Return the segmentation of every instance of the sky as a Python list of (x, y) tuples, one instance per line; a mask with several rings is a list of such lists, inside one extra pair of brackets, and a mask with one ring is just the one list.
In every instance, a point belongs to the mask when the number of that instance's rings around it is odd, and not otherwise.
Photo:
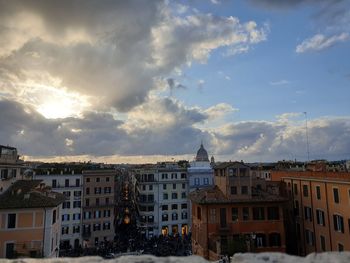
[(57, 161), (93, 161), (113, 163), (138, 163), (185, 159), (192, 160), (202, 141), (210, 156), (220, 160), (243, 160), (247, 162), (264, 162), (282, 160), (308, 160), (307, 145), (309, 145), (309, 159), (326, 159), (331, 160), (350, 159), (350, 2), (346, 0), (175, 0), (129, 1), (69, 0), (0, 0), (0, 144), (14, 146), (26, 160)]

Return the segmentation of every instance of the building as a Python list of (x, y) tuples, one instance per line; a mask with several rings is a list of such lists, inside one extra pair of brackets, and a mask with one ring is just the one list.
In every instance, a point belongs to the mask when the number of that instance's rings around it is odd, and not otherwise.
[(208, 154), (203, 145), (204, 144), (201, 144), (194, 161), (190, 162), (190, 165), (188, 169), (189, 184), (190, 192), (196, 189), (199, 189), (205, 187), (212, 186), (214, 183), (214, 171), (209, 161)]
[(46, 164), (38, 167), (33, 173), (33, 178), (42, 180), (46, 185), (51, 187), (55, 191), (63, 194), (66, 198), (65, 202), (63, 203), (61, 217), (61, 229), (60, 248), (63, 249), (75, 248), (76, 249), (82, 246), (82, 239), (81, 234), (82, 230), (82, 197), (83, 183), (81, 166), (76, 166), (61, 164)]
[(287, 199), (275, 193), (274, 187), (268, 187), (265, 180), (257, 178), (252, 178), (251, 174), (250, 167), (240, 162), (230, 162), (217, 165), (214, 169), (214, 175), (215, 187), (200, 189), (190, 193), (190, 199), (192, 203), (192, 249), (194, 254), (199, 255), (210, 260), (218, 260), (220, 256), (244, 251), (261, 252), (267, 251), (286, 252), (286, 244), (284, 221), (284, 211), (288, 201)]
[(52, 192), (39, 180), (16, 180), (4, 193), (0, 195), (0, 258), (35, 257), (57, 257), (59, 252), (59, 245), (61, 225), (60, 219), (61, 209), (61, 205), (65, 199), (63, 195), (58, 193)]
[(160, 234), (167, 235), (169, 234), (174, 235), (178, 234), (183, 235), (189, 233), (189, 198), (188, 200), (189, 186), (187, 172), (187, 168), (171, 162), (172, 163), (160, 163), (150, 166), (144, 166), (134, 170), (133, 175), (136, 179), (136, 193), (139, 213), (141, 218), (140, 225), (146, 238), (151, 238)]
[(296, 171), (272, 171), (272, 178), (279, 178), (285, 183), (287, 191), (292, 201), (290, 209), (295, 223), (294, 227), (296, 234), (297, 242), (296, 242), (299, 255), (306, 255), (313, 252), (336, 251), (350, 250), (350, 212), (349, 208), (350, 202), (350, 172), (332, 172)]
[(115, 234), (114, 222), (114, 209), (115, 201), (114, 194), (116, 170), (106, 169), (93, 169), (91, 170), (82, 170), (83, 182), (83, 206), (82, 229), (83, 247), (93, 247), (98, 245), (102, 242), (113, 242)]
[(0, 145), (0, 194), (4, 193), (15, 181), (19, 179), (23, 179), (22, 173), (23, 165), (23, 161), (19, 159), (19, 155), (17, 153), (17, 149), (13, 147), (6, 146)]

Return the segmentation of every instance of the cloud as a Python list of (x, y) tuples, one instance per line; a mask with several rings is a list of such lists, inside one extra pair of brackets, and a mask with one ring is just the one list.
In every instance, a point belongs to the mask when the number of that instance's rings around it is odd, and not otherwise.
[[(299, 113), (288, 113), (282, 114), (274, 121), (257, 121), (235, 122), (226, 118), (224, 124), (208, 130), (201, 128), (199, 124), (206, 122), (213, 122), (235, 111), (233, 107), (227, 104), (221, 104), (205, 109), (185, 106), (173, 99), (165, 99), (155, 98), (150, 101), (136, 107), (122, 120), (107, 112), (84, 112), (83, 116), (57, 119), (53, 120), (44, 118), (32, 108), (16, 102), (5, 100), (0, 100), (0, 121), (2, 125), (0, 132), (0, 143), (18, 147), (20, 154), (37, 159), (41, 157), (50, 158), (63, 158), (77, 161), (78, 156), (101, 160), (102, 157), (112, 161), (124, 156), (139, 156), (143, 156), (141, 160), (152, 159), (155, 154), (159, 156), (175, 155), (190, 156), (194, 154), (201, 140), (205, 140), (206, 148), (220, 160), (220, 158), (250, 161), (271, 161), (285, 159), (291, 159), (306, 160), (306, 149), (305, 122)], [(308, 120), (310, 152), (311, 158), (340, 159), (348, 158), (350, 146), (350, 117), (329, 117)]]
[[(166, 79), (181, 68), (194, 62), (205, 63), (213, 50), (220, 48), (230, 49), (242, 44), (249, 46), (257, 44), (267, 38), (267, 32), (264, 26), (258, 26), (253, 20), (243, 23), (234, 17), (215, 16), (189, 10), (184, 5), (173, 5), (165, 1), (153, 1), (149, 3), (134, 0), (128, 1), (99, 1), (95, 0), (77, 1), (16, 1), (1, 1), (0, 6), (0, 75), (3, 95), (9, 99), (18, 98), (26, 85), (27, 90), (33, 87), (49, 87), (63, 90), (68, 93), (86, 97), (87, 101), (86, 105), (74, 113), (67, 113), (68, 117), (79, 115), (81, 111), (93, 108), (101, 110), (112, 107), (121, 112), (126, 112), (148, 100), (151, 91), (157, 89), (157, 81), (161, 78)], [(31, 97), (39, 103), (32, 103), (31, 98), (23, 96), (20, 102), (32, 105), (40, 105), (44, 103), (38, 94)], [(169, 87), (183, 87), (174, 85)]]
[(274, 81), (270, 81), (269, 84), (274, 86), (285, 85), (290, 84), (290, 81), (283, 79), (282, 80)]
[(340, 33), (342, 34), (326, 37), (325, 35), (321, 34), (317, 34), (310, 38), (306, 39), (300, 44), (296, 47), (296, 52), (298, 53), (302, 53), (312, 51), (320, 51), (324, 49), (326, 49), (340, 42), (343, 42), (349, 39), (349, 34), (347, 33)]

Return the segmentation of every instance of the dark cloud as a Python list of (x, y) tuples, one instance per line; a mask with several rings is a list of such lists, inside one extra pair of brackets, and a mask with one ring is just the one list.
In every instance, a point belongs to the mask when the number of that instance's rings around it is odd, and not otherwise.
[[(306, 160), (306, 144), (305, 127), (303, 123), (291, 122), (287, 120), (271, 122), (257, 121), (230, 123), (223, 127), (208, 131), (195, 127), (209, 117), (196, 108), (186, 108), (171, 99), (159, 99), (136, 108), (132, 116), (134, 123), (129, 120), (122, 121), (117, 119), (109, 113), (95, 112), (87, 112), (80, 118), (69, 118), (50, 120), (44, 118), (32, 109), (15, 102), (6, 100), (0, 100), (0, 121), (2, 125), (0, 132), (0, 144), (6, 144), (18, 147), (20, 154), (35, 156), (65, 156), (83, 155), (98, 156), (125, 155), (169, 155), (194, 154), (201, 140), (205, 142), (206, 147), (211, 154), (225, 156), (230, 159), (253, 161), (269, 161), (285, 159), (291, 159)], [(350, 154), (350, 117), (309, 120), (309, 130), (310, 158), (315, 159), (348, 159)], [(143, 111), (144, 115), (138, 115)]]

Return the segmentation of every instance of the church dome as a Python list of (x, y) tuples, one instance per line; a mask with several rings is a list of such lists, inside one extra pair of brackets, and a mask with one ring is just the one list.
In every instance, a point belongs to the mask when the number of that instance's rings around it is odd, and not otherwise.
[(194, 160), (204, 162), (209, 162), (208, 154), (204, 147), (203, 148), (203, 144), (201, 144), (200, 148), (197, 152), (196, 159)]

